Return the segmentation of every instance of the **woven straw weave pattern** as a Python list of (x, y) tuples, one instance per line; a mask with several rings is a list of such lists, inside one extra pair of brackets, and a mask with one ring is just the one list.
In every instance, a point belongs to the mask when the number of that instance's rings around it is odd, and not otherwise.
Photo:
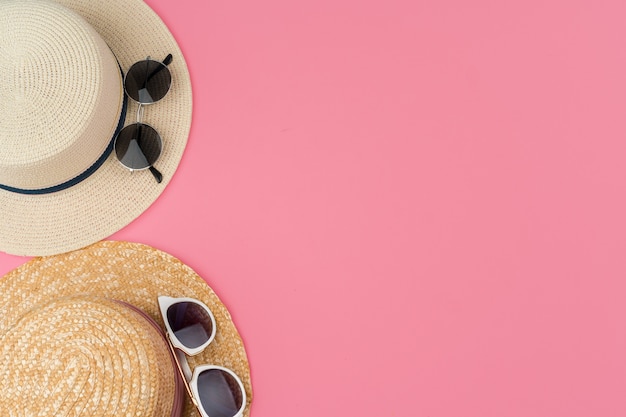
[[(80, 295), (95, 295), (125, 302), (138, 308), (156, 321), (164, 330), (164, 325), (159, 310), (157, 298), (160, 294), (175, 297), (194, 297), (206, 303), (215, 315), (218, 331), (214, 340), (205, 351), (189, 360), (191, 367), (205, 363), (229, 367), (240, 377), (245, 386), (248, 400), (244, 415), (249, 416), (252, 391), (249, 366), (243, 343), (227, 309), (203, 279), (190, 268), (171, 255), (142, 244), (123, 242), (103, 241), (83, 249), (60, 255), (33, 259), (0, 279), (0, 294), (6, 295), (0, 302), (0, 343), (18, 321), (32, 310), (56, 298)], [(186, 400), (183, 416), (189, 417), (198, 415), (190, 401)], [(23, 339), (24, 344), (31, 343)]]
[(0, 86), (0, 113), (4, 116), (0, 127), (0, 183), (21, 188), (42, 188), (65, 182), (91, 166), (104, 151), (111, 139), (119, 119), (122, 96), (121, 77), (116, 59), (98, 33), (76, 13), (53, 2), (25, 3), (21, 0), (4, 0), (0, 5), (0, 69), (4, 79)]
[(1, 355), (3, 366), (0, 370), (0, 409), (11, 415), (34, 415), (57, 416), (84, 415), (127, 415), (170, 416), (175, 394), (175, 376), (168, 348), (160, 333), (138, 313), (116, 302), (96, 297), (77, 296), (59, 298), (35, 308), (22, 317), (3, 338)]

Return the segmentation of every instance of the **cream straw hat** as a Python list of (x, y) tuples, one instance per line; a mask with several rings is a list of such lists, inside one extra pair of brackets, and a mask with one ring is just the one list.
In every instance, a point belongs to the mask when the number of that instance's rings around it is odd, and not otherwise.
[(54, 416), (82, 415), (101, 416), (127, 415), (168, 416), (178, 415), (176, 399), (184, 398), (183, 417), (197, 416), (196, 410), (176, 386), (177, 376), (163, 333), (164, 325), (159, 310), (157, 296), (190, 297), (203, 301), (215, 315), (217, 331), (215, 338), (205, 351), (188, 359), (192, 367), (203, 364), (219, 365), (233, 370), (244, 383), (247, 400), (244, 416), (249, 416), (252, 393), (249, 368), (244, 346), (227, 310), (216, 295), (194, 271), (172, 256), (144, 245), (124, 242), (103, 241), (82, 249), (55, 256), (36, 258), (0, 278), (0, 415), (15, 416), (45, 415)]
[[(184, 58), (175, 40), (159, 17), (141, 0), (1, 0), (0, 5), (0, 146), (0, 250), (11, 254), (41, 256), (61, 253), (80, 248), (105, 238), (127, 225), (155, 201), (174, 174), (184, 151), (191, 122), (192, 100), (190, 79)], [(154, 166), (163, 174), (163, 182), (158, 184), (148, 170), (131, 172), (122, 166), (110, 152), (118, 128), (136, 121), (137, 103), (126, 99), (122, 86), (123, 75), (133, 63), (146, 59), (163, 60), (169, 53), (174, 57), (168, 68), (172, 75), (172, 88), (163, 99), (146, 109), (142, 120), (157, 130), (163, 141), (163, 151)]]

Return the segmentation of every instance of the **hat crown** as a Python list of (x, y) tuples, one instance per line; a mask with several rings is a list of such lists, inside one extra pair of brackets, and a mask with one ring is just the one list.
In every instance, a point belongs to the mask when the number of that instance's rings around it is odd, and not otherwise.
[(76, 295), (53, 299), (36, 307), (24, 314), (14, 326), (2, 332), (2, 348), (3, 366), (0, 370), (0, 411), (18, 410), (25, 415), (67, 416), (72, 415), (108, 416), (115, 415), (174, 416), (180, 413), (180, 399), (176, 398), (182, 393), (176, 382), (177, 374), (165, 339), (158, 326), (145, 314), (127, 304), (91, 295)]
[(56, 3), (45, 0), (3, 0), (0, 4), (0, 75), (3, 81), (0, 85), (0, 113), (4, 116), (0, 127), (0, 184), (26, 189), (36, 189), (50, 187), (72, 179), (86, 170), (102, 155), (112, 139), (120, 117), (123, 94), (119, 67), (113, 54), (95, 30), (78, 14)]

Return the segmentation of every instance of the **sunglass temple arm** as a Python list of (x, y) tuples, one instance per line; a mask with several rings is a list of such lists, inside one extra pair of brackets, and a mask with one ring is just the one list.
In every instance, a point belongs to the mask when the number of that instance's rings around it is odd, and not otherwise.
[(175, 362), (180, 376), (184, 386), (190, 399), (195, 407), (199, 415), (202, 416), (202, 414), (200, 410), (200, 406), (194, 396), (192, 392), (184, 372), (178, 358), (177, 354), (176, 349), (171, 342), (170, 336), (166, 332), (166, 338), (171, 352)]

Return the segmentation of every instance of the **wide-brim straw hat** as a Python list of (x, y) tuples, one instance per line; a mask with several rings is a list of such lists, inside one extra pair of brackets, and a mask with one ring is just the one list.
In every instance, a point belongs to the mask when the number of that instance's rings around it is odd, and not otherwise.
[[(188, 358), (191, 367), (206, 364), (220, 365), (233, 370), (243, 382), (247, 399), (244, 415), (249, 417), (252, 392), (249, 367), (244, 345), (227, 309), (207, 284), (189, 267), (169, 254), (141, 244), (124, 242), (103, 241), (79, 250), (54, 256), (35, 258), (0, 279), (0, 415), (81, 415), (102, 416), (125, 415), (164, 416), (176, 415), (177, 373), (163, 335), (164, 324), (159, 311), (157, 296), (190, 297), (204, 302), (215, 315), (217, 331), (215, 338), (204, 352)], [(196, 416), (197, 412), (185, 393), (182, 416)]]
[[(161, 18), (143, 0), (1, 0), (0, 5), (0, 152), (0, 251), (18, 255), (41, 256), (57, 254), (81, 248), (106, 238), (130, 223), (155, 201), (172, 178), (183, 155), (191, 124), (192, 98), (190, 77), (181, 49)], [(163, 175), (162, 183), (157, 183), (148, 170), (130, 171), (117, 161), (111, 149), (116, 133), (121, 127), (136, 122), (138, 104), (126, 98), (122, 86), (123, 76), (132, 64), (143, 59), (163, 60), (169, 53), (173, 58), (168, 67), (172, 76), (172, 85), (167, 95), (157, 103), (144, 107), (143, 121), (156, 129), (163, 141), (162, 153), (154, 165)]]

